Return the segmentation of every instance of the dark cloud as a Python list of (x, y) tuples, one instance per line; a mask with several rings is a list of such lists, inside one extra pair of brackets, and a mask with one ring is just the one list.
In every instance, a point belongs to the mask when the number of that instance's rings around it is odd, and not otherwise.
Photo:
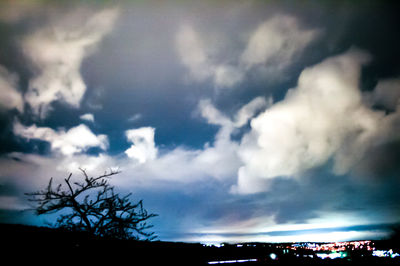
[(371, 178), (371, 181), (383, 182), (388, 180), (392, 180), (397, 181), (399, 176), (400, 166), (400, 143), (397, 139), (393, 141), (389, 142), (370, 149), (366, 155), (356, 168), (355, 170), (357, 175), (362, 175)]

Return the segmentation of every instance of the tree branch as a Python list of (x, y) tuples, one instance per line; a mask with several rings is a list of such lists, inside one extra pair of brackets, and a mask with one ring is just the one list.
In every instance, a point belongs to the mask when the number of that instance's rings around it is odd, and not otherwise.
[[(121, 197), (108, 183), (108, 178), (120, 172), (114, 171), (104, 172), (104, 174), (94, 178), (89, 176), (84, 169), (80, 168), (83, 176), (83, 182), (71, 182), (72, 172), (64, 181), (68, 187), (65, 191), (60, 183), (55, 189), (53, 186), (53, 178), (50, 179), (46, 189), (37, 191), (32, 193), (24, 193), (31, 198), (29, 200), (37, 203), (36, 211), (37, 215), (53, 213), (66, 208), (70, 208), (70, 213), (60, 215), (57, 221), (58, 226), (64, 227), (73, 230), (84, 230), (95, 235), (120, 238), (137, 238), (141, 235), (150, 239), (154, 239), (153, 232), (149, 233), (145, 231), (153, 226), (147, 225), (146, 221), (151, 218), (157, 216), (156, 214), (148, 214), (144, 208), (142, 200), (134, 204), (130, 201), (131, 193)], [(78, 197), (85, 193), (84, 199)], [(133, 236), (134, 231), (137, 235)]]

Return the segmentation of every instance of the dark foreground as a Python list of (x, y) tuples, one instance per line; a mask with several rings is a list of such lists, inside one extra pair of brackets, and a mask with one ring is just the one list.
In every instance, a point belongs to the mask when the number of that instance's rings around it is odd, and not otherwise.
[[(70, 263), (81, 264), (85, 263), (107, 265), (202, 265), (233, 265), (237, 266), (258, 265), (385, 265), (400, 265), (400, 257), (392, 258), (381, 258), (372, 256), (372, 252), (366, 251), (349, 251), (347, 258), (331, 259), (321, 259), (314, 256), (307, 250), (290, 251), (277, 244), (259, 244), (238, 246), (234, 245), (227, 245), (223, 247), (208, 247), (201, 244), (166, 242), (156, 241), (152, 242), (134, 241), (126, 241), (111, 239), (92, 238), (83, 233), (74, 233), (57, 229), (19, 225), (2, 225), (0, 227), (0, 234), (2, 245), (1, 256), (4, 261), (12, 261), (14, 265), (20, 263), (49, 264)], [(376, 244), (384, 247), (394, 243), (388, 242), (381, 242)]]

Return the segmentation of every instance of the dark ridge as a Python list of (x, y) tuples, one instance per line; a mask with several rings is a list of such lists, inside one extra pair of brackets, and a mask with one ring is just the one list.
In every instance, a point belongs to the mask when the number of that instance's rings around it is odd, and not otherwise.
[[(94, 237), (84, 232), (73, 232), (63, 229), (12, 224), (0, 224), (0, 234), (2, 242), (1, 256), (4, 262), (9, 261), (15, 263), (41, 263), (48, 264), (71, 263), (80, 264), (84, 263), (110, 265), (122, 264), (129, 265), (210, 265), (230, 261), (229, 265), (241, 266), (252, 265), (363, 265), (399, 265), (400, 261), (399, 257), (393, 259), (389, 258), (378, 258), (372, 256), (372, 251), (363, 250), (349, 251), (349, 256), (345, 259), (327, 259), (311, 258), (312, 251), (300, 248), (295, 252), (287, 250), (287, 246), (294, 243), (256, 243), (226, 244), (222, 247), (206, 246), (199, 243), (166, 242), (162, 241), (141, 241)], [(394, 241), (379, 241), (375, 243), (376, 247), (388, 247)], [(392, 248), (396, 252), (400, 252), (398, 248)]]

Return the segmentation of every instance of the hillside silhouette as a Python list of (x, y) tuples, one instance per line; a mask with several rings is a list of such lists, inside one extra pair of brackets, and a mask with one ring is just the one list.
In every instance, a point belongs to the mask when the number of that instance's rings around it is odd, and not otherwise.
[[(284, 254), (277, 244), (262, 244), (246, 245), (238, 249), (238, 245), (226, 245), (222, 248), (206, 246), (199, 243), (192, 243), (153, 241), (123, 240), (115, 238), (94, 236), (84, 232), (74, 232), (64, 229), (11, 224), (0, 224), (0, 233), (3, 244), (2, 251), (2, 260), (11, 259), (15, 262), (30, 263), (36, 262), (55, 263), (75, 262), (84, 263), (113, 263), (124, 263), (130, 265), (209, 265), (213, 263), (224, 261), (243, 261), (250, 258), (254, 261), (228, 264), (241, 266), (252, 265), (354, 265), (368, 264), (377, 265), (389, 264), (398, 266), (399, 259), (376, 258), (371, 256), (353, 256), (352, 260), (346, 259), (324, 260), (312, 259), (307, 256), (298, 257)], [(393, 242), (381, 241), (378, 245), (386, 245)], [(278, 258), (272, 259), (270, 254), (277, 254)], [(309, 254), (304, 250), (305, 255)]]

